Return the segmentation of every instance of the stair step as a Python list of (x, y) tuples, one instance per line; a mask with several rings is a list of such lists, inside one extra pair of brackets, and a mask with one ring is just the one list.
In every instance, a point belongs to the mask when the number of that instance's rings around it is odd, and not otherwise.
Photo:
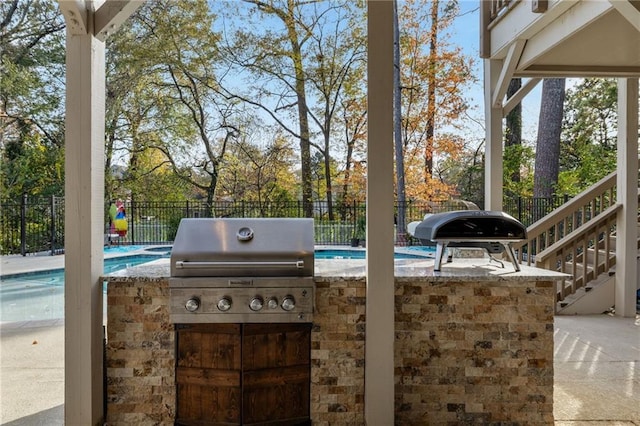
[(563, 300), (557, 303), (556, 313), (560, 315), (565, 314), (590, 314), (601, 313), (610, 308), (613, 303), (614, 285), (612, 281), (614, 273), (607, 272), (599, 275), (596, 279), (589, 282), (587, 286), (577, 289), (575, 293), (569, 295)]

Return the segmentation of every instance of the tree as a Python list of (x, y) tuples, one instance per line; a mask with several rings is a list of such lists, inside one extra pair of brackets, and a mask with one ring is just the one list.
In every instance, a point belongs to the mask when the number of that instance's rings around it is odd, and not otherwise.
[[(316, 61), (311, 63), (306, 77), (309, 83), (310, 97), (316, 101), (310, 103), (309, 114), (312, 122), (318, 127), (322, 137), (322, 143), (314, 143), (312, 138), (311, 144), (322, 156), (323, 174), (325, 182), (325, 198), (327, 202), (329, 220), (334, 220), (332, 178), (335, 173), (335, 162), (332, 155), (339, 140), (334, 129), (339, 119), (340, 100), (343, 94), (352, 92), (361, 86), (360, 82), (366, 54), (366, 45), (364, 31), (361, 27), (363, 20), (361, 14), (353, 13), (349, 3), (323, 15), (317, 31), (312, 35), (313, 42), (310, 47), (310, 55), (315, 55)], [(346, 37), (344, 32), (348, 29), (350, 33)]]
[(400, 16), (401, 76), (402, 98), (402, 133), (404, 149), (405, 173), (409, 197), (422, 200), (449, 198), (456, 191), (453, 186), (434, 175), (435, 159), (458, 156), (464, 147), (463, 140), (452, 131), (468, 107), (464, 97), (464, 87), (471, 82), (471, 59), (465, 57), (459, 48), (452, 48), (447, 41), (447, 29), (458, 14), (457, 1), (437, 1), (429, 3), (425, 0), (404, 1)]
[(436, 98), (436, 68), (438, 57), (438, 37), (439, 33), (438, 22), (440, 17), (439, 10), (439, 0), (431, 0), (431, 9), (429, 14), (431, 21), (431, 29), (429, 33), (429, 52), (426, 65), (427, 71), (427, 98), (426, 121), (426, 131), (425, 135), (426, 139), (425, 153), (424, 157), (425, 161), (424, 177), (426, 182), (433, 174), (434, 136), (435, 132)]
[[(166, 159), (163, 152), (157, 149), (149, 147), (137, 154), (136, 164), (137, 172), (135, 176), (129, 176), (125, 173), (126, 182), (129, 189), (131, 187), (131, 194), (136, 195), (146, 201), (182, 201), (192, 198), (191, 186), (184, 180), (175, 174), (171, 165)], [(121, 193), (121, 198), (122, 196), (127, 193)]]
[[(312, 216), (312, 147), (323, 154), (324, 160), (327, 200), (333, 201), (332, 173), (328, 173), (332, 162), (331, 151), (336, 148), (332, 140), (336, 133), (336, 120), (340, 118), (339, 108), (347, 98), (340, 94), (359, 86), (354, 77), (363, 66), (364, 42), (361, 14), (352, 12), (362, 5), (348, 1), (334, 2), (322, 2), (314, 0), (280, 0), (276, 1), (244, 0), (246, 4), (254, 6), (246, 14), (234, 9), (235, 32), (226, 51), (226, 56), (233, 69), (232, 74), (236, 80), (239, 75), (245, 78), (243, 87), (239, 88), (237, 82), (229, 81), (226, 87), (230, 97), (241, 100), (266, 114), (285, 131), (299, 142), (303, 210), (307, 216)], [(314, 142), (318, 134), (322, 139), (322, 143)]]
[[(106, 52), (106, 90), (105, 133), (105, 199), (124, 198), (130, 193), (147, 194), (147, 188), (138, 187), (138, 181), (147, 171), (139, 164), (138, 159), (147, 148), (146, 144), (145, 123), (151, 120), (155, 107), (156, 101), (154, 96), (150, 96), (149, 85), (153, 85), (156, 74), (152, 72), (151, 59), (145, 56), (146, 52), (137, 47), (136, 38), (141, 35), (143, 30), (131, 18), (122, 28), (107, 39)], [(162, 165), (165, 160), (159, 159), (161, 164), (150, 164), (151, 170)], [(129, 167), (123, 172), (125, 162), (129, 163)]]
[(396, 197), (398, 202), (396, 223), (397, 227), (397, 238), (400, 243), (405, 242), (406, 216), (406, 200), (405, 175), (404, 154), (402, 132), (402, 97), (400, 67), (400, 37), (398, 8), (397, 0), (394, 0), (394, 72), (393, 76), (394, 80), (394, 108), (393, 112), (394, 116), (394, 151), (395, 163), (396, 185)]
[(581, 80), (566, 91), (565, 110), (561, 139), (559, 186), (559, 191), (568, 194), (576, 194), (585, 189), (616, 169), (617, 133), (617, 84), (615, 79), (592, 78)]
[[(234, 40), (226, 51), (228, 62), (250, 73), (251, 82), (263, 78), (269, 80), (274, 86), (251, 85), (253, 94), (242, 96), (235, 90), (229, 90), (229, 97), (239, 99), (266, 112), (288, 132), (299, 140), (301, 165), (302, 200), (305, 216), (312, 217), (311, 152), (309, 121), (309, 110), (306, 98), (306, 82), (303, 58), (303, 50), (310, 38), (315, 22), (306, 23), (301, 7), (316, 2), (301, 2), (293, 0), (276, 1), (242, 0), (256, 7), (251, 11), (258, 15), (261, 21), (268, 20), (279, 23), (284, 28), (278, 32), (271, 30), (261, 31), (256, 28), (245, 30), (248, 25), (246, 20), (243, 29), (237, 29)], [(297, 129), (286, 123), (286, 118), (291, 112), (294, 107), (297, 125)], [(234, 17), (239, 18), (238, 10), (234, 10)]]
[(448, 158), (443, 161), (443, 167), (446, 171), (445, 181), (455, 183), (460, 197), (464, 200), (470, 200), (481, 206), (484, 199), (484, 149), (483, 141), (475, 147), (466, 146), (460, 156), (455, 160)]
[[(268, 211), (268, 207), (275, 202), (291, 201), (296, 188), (293, 177), (294, 153), (288, 141), (278, 129), (265, 128), (264, 132), (259, 131), (243, 133), (237, 142), (230, 147), (220, 179), (221, 195), (227, 199), (249, 201), (254, 201), (258, 204), (261, 215), (266, 216)], [(252, 137), (258, 141), (252, 142)]]
[(0, 93), (0, 149), (2, 154), (0, 192), (5, 197), (17, 196), (24, 192), (34, 194), (50, 193), (54, 190), (61, 191), (63, 180), (64, 112), (63, 92), (65, 63), (64, 44), (64, 20), (53, 3), (41, 0), (24, 1), (12, 0), (0, 2)]
[(363, 178), (365, 171), (365, 150), (367, 117), (366, 102), (366, 97), (362, 91), (356, 90), (341, 94), (341, 126), (344, 134), (343, 139), (347, 147), (344, 162), (345, 166), (341, 176), (342, 192), (339, 198), (340, 217), (343, 221), (347, 219), (346, 215), (353, 203), (363, 199), (362, 194), (366, 193), (366, 185)]
[[(517, 152), (522, 144), (522, 106), (520, 102), (506, 115), (505, 146), (505, 153), (511, 150), (515, 150)], [(511, 98), (522, 86), (522, 80), (518, 78), (511, 79), (511, 80), (507, 90), (507, 99)], [(515, 169), (512, 169), (509, 178), (512, 182), (516, 183), (520, 181), (520, 172), (519, 167)]]
[(548, 198), (553, 196), (558, 180), (559, 169), (560, 141), (565, 93), (565, 79), (561, 78), (543, 79), (542, 95), (540, 109), (536, 149), (534, 187), (534, 198)]
[(218, 76), (220, 59), (218, 50), (219, 34), (212, 31), (214, 19), (205, 0), (187, 3), (159, 0), (145, 4), (130, 20), (132, 35), (136, 42), (132, 52), (119, 51), (129, 56), (119, 63), (125, 67), (113, 75), (129, 76), (137, 83), (129, 87), (136, 97), (128, 98), (126, 94), (123, 102), (116, 103), (122, 110), (120, 114), (113, 114), (116, 123), (124, 123), (126, 132), (120, 142), (128, 147), (128, 176), (133, 182), (150, 171), (142, 167), (139, 154), (152, 147), (163, 153), (165, 159), (179, 178), (201, 191), (206, 199), (209, 214), (213, 214), (213, 208), (220, 172), (229, 143), (240, 134), (240, 111), (219, 93)]

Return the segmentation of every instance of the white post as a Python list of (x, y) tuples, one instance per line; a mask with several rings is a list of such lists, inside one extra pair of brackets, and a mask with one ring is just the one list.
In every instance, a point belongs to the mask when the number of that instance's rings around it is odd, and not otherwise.
[(618, 80), (618, 138), (617, 161), (617, 200), (623, 207), (617, 221), (615, 292), (615, 309), (616, 315), (627, 317), (634, 317), (636, 313), (636, 291), (638, 287), (637, 276), (637, 261), (638, 251), (637, 247), (638, 229), (638, 164), (639, 86), (638, 79), (622, 79)]
[(393, 235), (394, 231), (393, 144), (393, 1), (368, 1), (368, 136), (367, 159), (367, 268), (365, 364), (365, 421), (367, 425), (393, 425), (394, 421), (394, 288)]
[(87, 34), (73, 34), (67, 29), (66, 46), (66, 83), (65, 194), (65, 425), (94, 425), (103, 423), (103, 331), (103, 285), (99, 278), (103, 273), (104, 191), (104, 128), (105, 106), (105, 54), (104, 43), (93, 37), (93, 12), (89, 10)]
[(493, 98), (502, 67), (502, 61), (484, 59), (484, 66), (485, 135), (485, 210), (502, 210), (503, 204), (503, 158), (502, 141), (503, 137), (502, 124), (502, 108), (496, 108), (493, 104)]

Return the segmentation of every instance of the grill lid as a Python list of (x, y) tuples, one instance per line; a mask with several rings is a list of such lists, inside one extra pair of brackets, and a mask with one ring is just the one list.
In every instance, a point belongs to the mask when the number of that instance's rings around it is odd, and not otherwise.
[(497, 211), (475, 211), (465, 210), (461, 211), (454, 211), (436, 214), (427, 217), (415, 228), (414, 235), (417, 239), (435, 242), (441, 241), (458, 242), (481, 241), (489, 242), (510, 241), (520, 241), (526, 239), (526, 229), (522, 223), (506, 213)]
[(272, 276), (303, 276), (314, 276), (314, 238), (313, 219), (268, 218), (189, 218), (181, 220), (171, 252), (171, 277)]

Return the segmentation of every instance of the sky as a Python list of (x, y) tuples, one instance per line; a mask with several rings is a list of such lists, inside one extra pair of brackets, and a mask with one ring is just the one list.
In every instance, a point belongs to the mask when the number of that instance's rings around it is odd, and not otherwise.
[[(474, 74), (478, 80), (471, 88), (469, 95), (472, 104), (476, 106), (473, 116), (484, 123), (484, 113), (483, 62), (479, 55), (479, 0), (459, 0), (460, 16), (455, 20), (451, 33), (452, 37), (451, 42), (460, 46), (466, 54), (475, 59)], [(533, 91), (527, 95), (522, 102), (522, 112), (523, 140), (534, 145), (536, 137), (542, 84), (540, 82)], [(482, 134), (484, 130), (475, 125), (475, 130)]]

